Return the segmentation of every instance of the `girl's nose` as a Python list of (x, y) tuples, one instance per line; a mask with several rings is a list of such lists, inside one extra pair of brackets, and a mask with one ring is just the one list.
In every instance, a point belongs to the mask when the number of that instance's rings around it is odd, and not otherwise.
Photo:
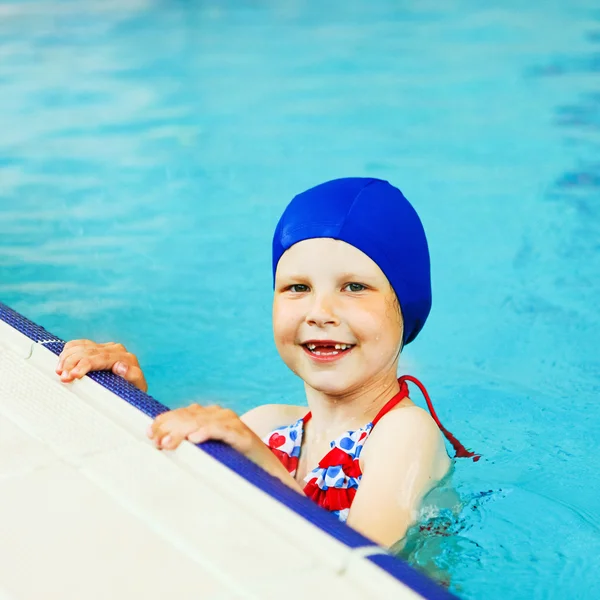
[(335, 308), (331, 300), (322, 296), (315, 296), (314, 300), (311, 305), (307, 313), (306, 318), (307, 324), (322, 327), (326, 325), (339, 325), (339, 320), (335, 313)]

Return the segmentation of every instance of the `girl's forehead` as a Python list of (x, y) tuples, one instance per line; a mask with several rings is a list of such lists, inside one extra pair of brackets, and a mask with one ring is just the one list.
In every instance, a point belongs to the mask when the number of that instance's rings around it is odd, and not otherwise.
[(290, 273), (309, 275), (313, 273), (344, 273), (363, 274), (373, 276), (384, 276), (378, 265), (368, 256), (360, 250), (346, 242), (330, 238), (314, 238), (301, 241), (290, 247), (282, 256), (278, 264), (277, 271), (278, 275)]

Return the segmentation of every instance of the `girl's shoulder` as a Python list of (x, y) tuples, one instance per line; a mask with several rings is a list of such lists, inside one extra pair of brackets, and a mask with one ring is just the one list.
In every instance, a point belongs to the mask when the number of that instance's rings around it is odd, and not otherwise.
[(403, 406), (399, 406), (383, 416), (368, 438), (361, 458), (367, 462), (370, 458), (377, 460), (383, 454), (389, 457), (395, 456), (399, 461), (416, 459), (433, 463), (437, 478), (447, 471), (450, 461), (446, 451), (443, 436), (435, 421), (427, 411), (411, 403)]
[(307, 406), (299, 406), (275, 404), (266, 404), (252, 409), (241, 416), (241, 420), (257, 435), (261, 438), (280, 427), (289, 425), (304, 417), (308, 410)]

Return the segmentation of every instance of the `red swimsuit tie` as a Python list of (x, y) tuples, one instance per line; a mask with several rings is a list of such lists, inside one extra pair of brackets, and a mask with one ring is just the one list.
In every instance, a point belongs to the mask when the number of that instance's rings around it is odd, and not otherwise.
[(417, 379), (408, 375), (406, 375), (399, 378), (400, 382), (410, 381), (418, 386), (426, 401), (432, 417), (444, 435), (452, 445), (456, 453), (456, 457), (461, 457), (472, 458), (474, 462), (477, 462), (482, 456), (467, 450), (456, 438), (453, 434), (446, 429), (441, 423), (434, 409), (428, 393), (424, 385)]

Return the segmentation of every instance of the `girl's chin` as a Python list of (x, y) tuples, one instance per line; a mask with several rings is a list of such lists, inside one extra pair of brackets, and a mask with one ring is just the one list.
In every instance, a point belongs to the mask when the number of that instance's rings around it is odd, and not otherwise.
[(356, 376), (352, 377), (339, 372), (337, 373), (321, 373), (317, 374), (311, 373), (302, 373), (300, 374), (306, 385), (321, 393), (334, 396), (344, 394), (351, 388), (356, 386)]

